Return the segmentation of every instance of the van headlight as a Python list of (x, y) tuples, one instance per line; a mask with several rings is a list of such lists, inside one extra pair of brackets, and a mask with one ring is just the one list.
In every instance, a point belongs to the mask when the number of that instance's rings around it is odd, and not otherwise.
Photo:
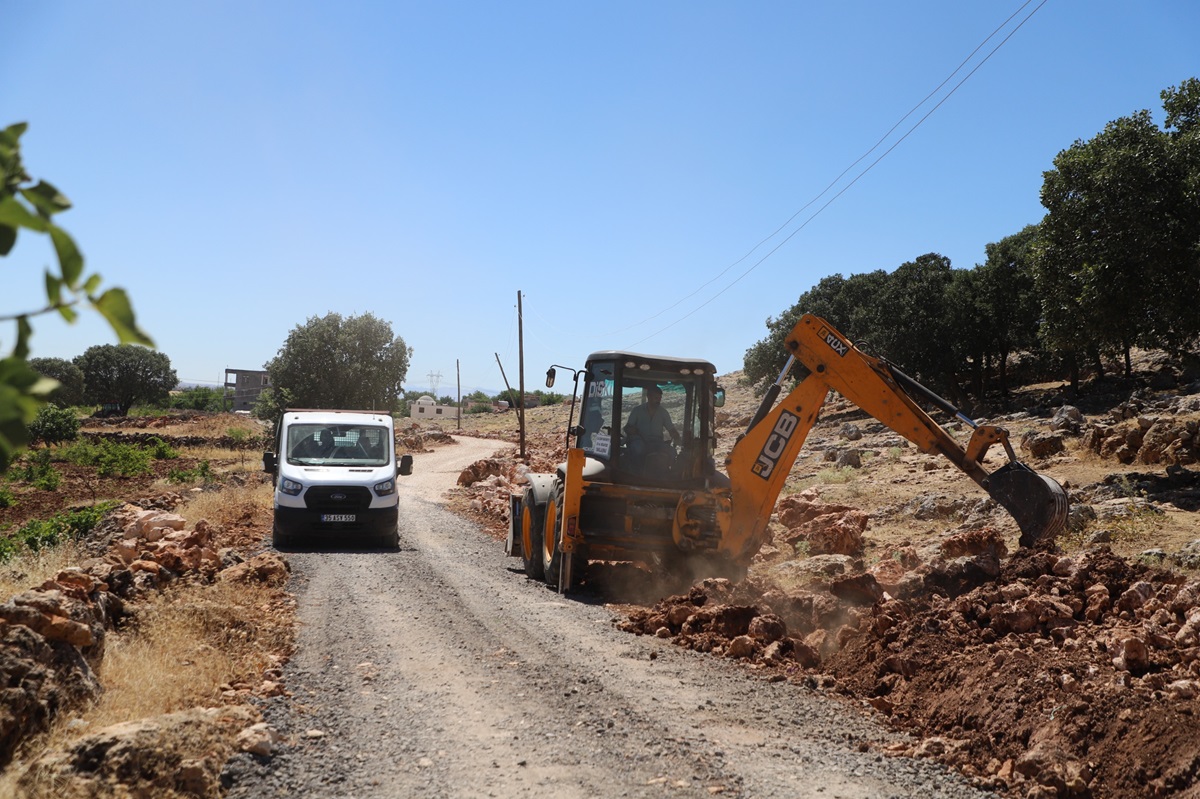
[(294, 496), (299, 495), (303, 489), (303, 485), (301, 483), (288, 479), (284, 479), (280, 481), (279, 488), (283, 493)]
[(387, 481), (374, 485), (374, 492), (379, 496), (386, 496), (395, 493), (396, 489), (396, 485), (394, 480), (387, 480)]

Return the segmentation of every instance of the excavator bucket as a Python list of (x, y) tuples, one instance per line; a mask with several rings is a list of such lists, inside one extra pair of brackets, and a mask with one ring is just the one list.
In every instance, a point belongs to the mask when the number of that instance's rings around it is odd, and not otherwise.
[(1051, 544), (1059, 533), (1067, 527), (1069, 504), (1065, 490), (1053, 479), (1037, 473), (1021, 463), (1012, 462), (1002, 467), (988, 477), (983, 486), (992, 498), (1013, 516), (1021, 532), (1019, 543), (1023, 547), (1031, 547), (1041, 544)]

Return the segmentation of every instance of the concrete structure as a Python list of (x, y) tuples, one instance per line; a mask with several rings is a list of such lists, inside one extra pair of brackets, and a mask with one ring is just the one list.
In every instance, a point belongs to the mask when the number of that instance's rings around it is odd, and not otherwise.
[(410, 404), (410, 418), (417, 421), (432, 421), (457, 420), (459, 416), (459, 408), (455, 406), (438, 405), (433, 397), (425, 395)]
[(238, 411), (248, 411), (252, 409), (263, 389), (270, 386), (268, 373), (263, 370), (242, 370), (226, 368), (225, 373), (225, 382), (224, 386), (227, 392), (232, 389), (233, 406), (229, 410)]

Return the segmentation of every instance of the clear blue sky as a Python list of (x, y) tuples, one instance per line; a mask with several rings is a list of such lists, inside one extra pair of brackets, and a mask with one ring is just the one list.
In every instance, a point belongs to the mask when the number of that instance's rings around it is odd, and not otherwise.
[[(1200, 72), (1200, 4), (1190, 0), (993, 0), (773, 2), (294, 2), (1, 0), (0, 125), (29, 122), (22, 149), (31, 175), (53, 181), (76, 205), (58, 218), (107, 284), (128, 289), (140, 322), (185, 381), (217, 383), (227, 368), (262, 368), (296, 326), (329, 312), (380, 316), (414, 349), (407, 385), (428, 388), (430, 373), (441, 373), (438, 393), (455, 394), (457, 362), (463, 388), (503, 389), (497, 353), (514, 387), (518, 379), (517, 293), (523, 293), (526, 386), (537, 389), (549, 364), (580, 365), (591, 350), (616, 348), (709, 359), (723, 373), (739, 369), (746, 349), (765, 336), (765, 319), (780, 314), (825, 275), (887, 270), (932, 251), (967, 269), (985, 260), (985, 246), (1042, 218), (1038, 189), (1056, 154), (1117, 118), (1148, 107), (1161, 122), (1160, 91)], [(26, 234), (3, 262), (0, 315), (28, 310), (44, 297), (40, 273), (53, 260), (49, 244)], [(36, 319), (32, 355), (71, 358), (114, 337), (91, 312), (70, 327), (54, 316)], [(946, 78), (951, 80), (816, 203), (801, 211)], [(1015, 17), (952, 78), (953, 71), (1013, 13)], [(0, 347), (11, 349), (14, 328), (4, 324)]]

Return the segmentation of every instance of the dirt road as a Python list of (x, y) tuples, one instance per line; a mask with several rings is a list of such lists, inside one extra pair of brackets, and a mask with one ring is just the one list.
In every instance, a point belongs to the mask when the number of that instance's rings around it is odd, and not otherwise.
[(283, 740), (272, 758), (236, 757), (223, 775), (231, 797), (664, 797), (960, 797), (985, 795), (931, 761), (886, 757), (881, 749), (898, 738), (856, 706), (819, 688), (764, 680), (731, 662), (692, 653), (650, 636), (637, 637), (613, 628), (614, 613), (599, 604), (560, 595), (524, 577), (518, 560), (505, 558), (498, 543), (445, 509), (442, 498), (464, 466), (497, 450), (498, 442), (460, 438), (458, 444), (417, 456), (413, 475), (402, 482), (399, 552), (314, 549), (289, 553), (300, 622), (297, 652), (285, 671), (291, 698), (271, 700), (262, 710)]

